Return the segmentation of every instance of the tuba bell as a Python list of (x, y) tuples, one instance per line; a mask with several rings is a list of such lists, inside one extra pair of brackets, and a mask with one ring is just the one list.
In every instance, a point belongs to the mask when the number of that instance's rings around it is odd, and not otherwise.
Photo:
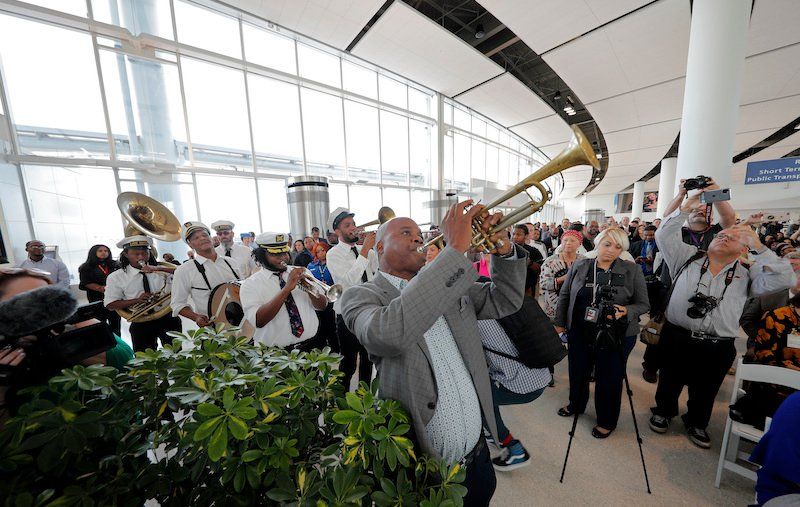
[[(578, 126), (572, 125), (573, 135), (567, 147), (549, 162), (486, 205), (484, 212), (473, 218), (472, 227), (473, 237), (471, 242), (472, 246), (485, 253), (493, 253), (496, 249), (496, 245), (491, 241), (490, 237), (515, 223), (519, 220), (532, 214), (541, 209), (551, 197), (548, 189), (541, 183), (546, 179), (576, 165), (589, 165), (598, 170), (600, 164), (590, 143)], [(538, 200), (534, 199), (504, 215), (502, 220), (487, 231), (482, 230), (484, 221), (489, 215), (488, 211), (515, 196), (526, 191), (531, 187), (535, 187), (542, 197)], [(438, 235), (425, 243), (420, 249), (422, 251), (430, 245), (435, 243), (440, 244), (443, 235)]]
[[(117, 196), (117, 205), (126, 221), (124, 231), (125, 237), (140, 234), (164, 241), (175, 241), (180, 238), (181, 230), (181, 224), (175, 215), (161, 203), (146, 195), (134, 192), (123, 192)], [(171, 312), (170, 303), (171, 294), (161, 289), (147, 300), (127, 308), (116, 310), (119, 315), (131, 323), (148, 322), (165, 316)], [(168, 262), (159, 264), (172, 266)], [(152, 255), (156, 255), (154, 247)], [(162, 274), (167, 277), (172, 275)]]
[(395, 218), (396, 215), (392, 208), (385, 206), (379, 209), (378, 215), (378, 219), (374, 220), (358, 226), (358, 229), (362, 230), (368, 227), (375, 225), (381, 225)]

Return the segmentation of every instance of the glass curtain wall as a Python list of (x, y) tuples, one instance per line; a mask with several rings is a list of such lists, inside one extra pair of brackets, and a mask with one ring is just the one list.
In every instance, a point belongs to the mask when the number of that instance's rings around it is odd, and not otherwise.
[[(0, 85), (3, 128), (11, 132), (0, 165), (4, 213), (17, 262), (26, 256), (21, 246), (33, 235), (56, 246), (77, 281), (77, 268), (92, 243), (115, 244), (123, 230), (114, 201), (119, 191), (143, 191), (167, 205), (182, 220), (234, 220), (238, 232), (289, 229), (284, 180), (287, 176), (312, 175), (329, 177), (331, 207), (348, 206), (365, 222), (376, 218), (379, 206), (389, 206), (428, 225), (433, 217), (428, 202), (437, 200), (441, 175), (445, 186), (465, 195), (487, 186), (504, 187), (546, 160), (535, 148), (512, 133), (455, 102), (445, 99), (443, 119), (438, 117), (438, 94), (367, 62), (212, 1), (162, 0), (63, 0), (7, 4), (0, 0)], [(187, 258), (184, 244), (158, 243), (159, 252), (171, 252), (180, 260)], [(445, 167), (437, 167), (440, 145)], [(105, 24), (90, 24), (92, 18)]]

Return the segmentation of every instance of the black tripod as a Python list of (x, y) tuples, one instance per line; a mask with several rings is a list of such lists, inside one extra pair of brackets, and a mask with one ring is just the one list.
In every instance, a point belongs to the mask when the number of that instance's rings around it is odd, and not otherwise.
[[(629, 402), (643, 469), (644, 477), (648, 494), (651, 494), (651, 492), (642, 445), (643, 442), (639, 430), (632, 399), (633, 394), (630, 385), (625, 366), (625, 357), (621, 340), (616, 336), (617, 334), (611, 328), (614, 324), (607, 323), (601, 317), (598, 331), (595, 342), (595, 346), (599, 346), (601, 341), (614, 348), (619, 352), (623, 367), (623, 376), (626, 392)], [(561, 473), (560, 482), (563, 483), (565, 473), (573, 439), (576, 429), (578, 420), (580, 413), (575, 411), (571, 429), (569, 433), (569, 440)]]

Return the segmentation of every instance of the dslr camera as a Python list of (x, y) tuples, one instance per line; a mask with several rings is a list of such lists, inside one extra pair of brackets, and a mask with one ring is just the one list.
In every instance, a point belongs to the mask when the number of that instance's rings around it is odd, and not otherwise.
[(595, 302), (596, 306), (587, 308), (586, 320), (596, 324), (599, 329), (608, 329), (615, 323), (613, 318), (616, 312), (613, 301), (614, 296), (618, 292), (616, 288), (624, 285), (624, 277), (622, 274), (610, 272), (599, 272), (595, 278), (597, 301)]
[[(11, 385), (22, 386), (33, 385), (45, 381), (63, 369), (73, 366), (88, 358), (108, 350), (116, 346), (116, 340), (110, 327), (104, 322), (78, 326), (77, 324), (93, 319), (101, 319), (103, 312), (102, 302), (95, 302), (79, 307), (67, 318), (39, 329), (14, 333), (0, 333), (0, 346), (18, 347), (25, 350), (26, 358), (18, 367), (0, 366), (0, 385)], [(46, 305), (48, 300), (42, 300), (41, 304)], [(9, 315), (0, 315), (1, 319)]]
[(687, 179), (684, 183), (684, 189), (688, 191), (689, 190), (700, 189), (708, 187), (711, 183), (710, 182), (711, 178), (703, 175), (699, 175), (695, 177)]
[(692, 304), (687, 310), (687, 317), (694, 319), (702, 319), (718, 305), (718, 301), (715, 297), (706, 295), (702, 293), (698, 292), (696, 294), (689, 298), (688, 302)]

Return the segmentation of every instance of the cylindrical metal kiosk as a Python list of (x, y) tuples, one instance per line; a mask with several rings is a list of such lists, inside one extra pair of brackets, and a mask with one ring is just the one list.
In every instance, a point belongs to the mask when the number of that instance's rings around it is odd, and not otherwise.
[(327, 178), (318, 176), (299, 176), (286, 179), (289, 216), (292, 237), (296, 240), (311, 235), (311, 229), (315, 226), (319, 228), (324, 239), (326, 232), (326, 223), (329, 213), (329, 187)]

